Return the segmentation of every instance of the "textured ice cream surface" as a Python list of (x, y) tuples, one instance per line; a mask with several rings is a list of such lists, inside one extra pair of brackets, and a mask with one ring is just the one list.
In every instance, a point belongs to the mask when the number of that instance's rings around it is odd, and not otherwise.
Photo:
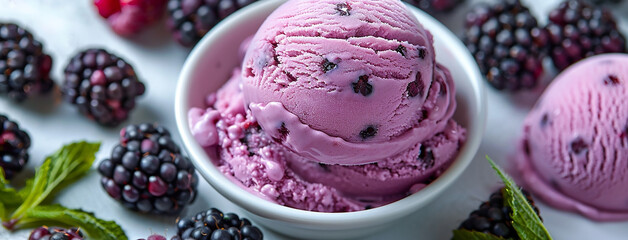
[[(222, 172), (238, 185), (260, 197), (279, 204), (300, 209), (324, 212), (341, 212), (362, 210), (383, 205), (402, 198), (417, 191), (437, 178), (452, 162), (466, 136), (466, 131), (452, 120), (448, 121), (444, 131), (398, 154), (374, 163), (354, 166), (331, 165), (319, 164), (291, 151), (264, 132), (244, 106), (243, 95), (240, 89), (240, 77), (236, 68), (232, 78), (216, 93), (207, 98), (207, 103), (210, 107), (206, 109), (194, 108), (189, 112), (190, 126), (195, 137), (202, 146), (217, 152), (218, 158), (215, 163)], [(451, 78), (437, 78), (439, 83), (429, 92), (435, 98), (441, 97), (441, 90), (437, 86), (444, 86), (451, 82)], [(445, 77), (449, 76), (442, 70), (438, 70)]]
[(517, 164), (525, 185), (543, 200), (555, 207), (578, 212), (595, 220), (628, 220), (628, 151), (628, 54), (608, 54), (588, 58), (572, 66), (560, 74), (548, 88), (525, 120), (520, 152), (517, 158)]
[[(443, 130), (455, 107), (454, 103), (430, 108), (433, 103), (426, 102), (428, 90), (432, 84), (434, 77), (435, 56), (432, 37), (411, 14), (402, 2), (396, 0), (370, 1), (301, 0), (289, 1), (272, 13), (262, 25), (253, 39), (243, 62), (243, 87), (245, 102), (259, 122), (263, 129), (273, 135), (279, 134), (279, 129), (288, 134), (282, 144), (294, 151), (326, 164), (362, 164), (376, 161), (399, 153)], [(289, 137), (294, 132), (307, 133), (309, 137)]]

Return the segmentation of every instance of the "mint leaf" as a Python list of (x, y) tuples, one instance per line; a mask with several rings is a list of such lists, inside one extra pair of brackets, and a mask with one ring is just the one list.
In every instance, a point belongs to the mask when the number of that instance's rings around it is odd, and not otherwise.
[(27, 210), (36, 207), (62, 188), (73, 182), (85, 174), (91, 167), (95, 159), (95, 155), (100, 146), (100, 143), (77, 142), (66, 145), (52, 155), (48, 157), (36, 172), (35, 176), (31, 183), (27, 183), (27, 190), (19, 193), (25, 196), (24, 201), (16, 211), (12, 214), (11, 219), (19, 222)]
[(503, 192), (505, 202), (512, 210), (511, 218), (513, 219), (513, 226), (521, 239), (532, 240), (551, 240), (552, 238), (540, 219), (519, 188), (509, 176), (487, 156), (487, 159), (492, 167), (505, 184), (505, 188)]
[(26, 210), (22, 223), (22, 225), (30, 225), (39, 226), (43, 224), (58, 223), (69, 226), (79, 227), (90, 239), (109, 240), (128, 240), (128, 239), (121, 227), (113, 221), (106, 221), (98, 218), (92, 213), (84, 211), (80, 209), (69, 209), (59, 205), (50, 205), (46, 206), (40, 206)]
[(464, 229), (457, 229), (453, 231), (454, 236), (453, 236), (452, 240), (504, 240), (504, 238), (489, 234), (481, 232), (476, 231), (472, 231)]
[(23, 199), (24, 198), (20, 197), (15, 189), (8, 186), (9, 181), (4, 178), (4, 172), (2, 168), (0, 168), (0, 219), (5, 220), (6, 216), (7, 209), (16, 207), (20, 205)]

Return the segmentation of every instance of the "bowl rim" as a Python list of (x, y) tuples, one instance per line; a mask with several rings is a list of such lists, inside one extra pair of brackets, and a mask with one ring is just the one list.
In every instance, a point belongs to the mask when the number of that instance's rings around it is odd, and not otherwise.
[[(309, 211), (288, 207), (264, 200), (238, 186), (220, 172), (207, 155), (204, 149), (194, 138), (188, 126), (188, 111), (190, 107), (187, 97), (187, 90), (191, 87), (193, 74), (207, 48), (223, 33), (232, 29), (232, 25), (245, 23), (257, 17), (256, 13), (275, 8), (287, 0), (258, 1), (236, 12), (219, 23), (199, 41), (185, 61), (179, 76), (175, 96), (175, 115), (177, 127), (180, 134), (185, 148), (198, 171), (215, 190), (238, 206), (260, 217), (315, 226), (340, 228), (354, 226), (364, 226), (376, 224), (415, 212), (422, 206), (431, 202), (460, 176), (475, 157), (480, 145), (485, 128), (487, 115), (487, 105), (486, 92), (478, 66), (466, 48), (454, 33), (441, 23), (426, 13), (410, 5), (406, 4), (414, 16), (420, 19), (421, 24), (433, 34), (442, 34), (440, 44), (445, 44), (454, 52), (459, 53), (456, 57), (467, 76), (467, 80), (473, 88), (473, 98), (477, 105), (476, 118), (468, 125), (467, 141), (450, 167), (433, 182), (420, 191), (397, 201), (372, 209), (353, 212), (346, 212), (334, 213)], [(250, 201), (256, 198), (263, 201)]]

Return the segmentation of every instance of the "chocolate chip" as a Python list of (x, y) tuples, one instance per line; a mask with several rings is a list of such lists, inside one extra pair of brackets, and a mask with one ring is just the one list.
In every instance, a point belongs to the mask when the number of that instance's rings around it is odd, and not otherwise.
[(370, 125), (361, 131), (360, 132), (359, 134), (362, 139), (367, 139), (373, 137), (377, 134), (377, 128), (374, 126)]
[(434, 166), (435, 159), (432, 151), (431, 148), (427, 147), (424, 145), (423, 144), (420, 148), (420, 152), (417, 158), (417, 160), (421, 162), (426, 169)]
[(364, 75), (362, 76), (360, 76), (358, 81), (354, 83), (352, 83), (352, 86), (355, 93), (359, 93), (363, 95), (363, 96), (367, 96), (371, 94), (373, 89), (373, 87), (372, 85), (368, 83), (368, 76)]
[(424, 47), (419, 47), (418, 52), (420, 58), (423, 59), (426, 57), (427, 51), (426, 53), (426, 48)]
[(607, 85), (612, 84), (610, 85), (615, 85), (620, 83), (619, 78), (615, 75), (611, 74), (604, 78), (604, 84)]
[(582, 138), (578, 137), (573, 141), (572, 142), (570, 146), (571, 148), (571, 150), (574, 154), (578, 155), (582, 153), (586, 153), (588, 150), (588, 145)]
[(424, 86), (422, 80), (421, 82), (422, 78), (421, 72), (417, 72), (417, 74), (415, 80), (415, 81), (409, 83), (407, 87), (407, 95), (410, 97), (415, 97), (421, 95), (423, 92), (425, 87)]
[(352, 9), (350, 5), (346, 3), (338, 3), (340, 4), (336, 4), (336, 8), (335, 9), (340, 15), (341, 16), (349, 16), (350, 14), (351, 9)]
[(399, 53), (403, 56), (405, 57), (406, 55), (407, 50), (406, 47), (402, 46), (404, 45), (400, 45), (394, 50)]
[(338, 65), (334, 63), (329, 61), (328, 59), (324, 59), (324, 60), (322, 64), (322, 68), (323, 72), (327, 73), (328, 72), (336, 68), (337, 66)]

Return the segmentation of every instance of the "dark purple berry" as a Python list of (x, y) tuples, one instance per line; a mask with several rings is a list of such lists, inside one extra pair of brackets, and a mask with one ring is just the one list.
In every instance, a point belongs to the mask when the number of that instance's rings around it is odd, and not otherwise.
[(365, 129), (361, 130), (359, 134), (362, 139), (368, 139), (374, 137), (377, 133), (377, 127), (373, 126), (367, 126)]
[(49, 74), (52, 67), (52, 58), (43, 52), (43, 45), (35, 39), (31, 33), (19, 26), (11, 23), (0, 23), (0, 94), (5, 94), (11, 99), (19, 102), (25, 100), (30, 96), (42, 93), (46, 93), (53, 89), (54, 85), (54, 81), (50, 78)]
[(368, 82), (369, 77), (365, 75), (364, 76), (360, 76), (357, 82), (353, 83), (352, 84), (353, 91), (356, 93), (362, 94), (363, 96), (367, 96), (371, 94), (373, 90), (373, 86), (370, 84)]
[(4, 115), (0, 114), (0, 168), (3, 170), (5, 179), (12, 179), (14, 175), (21, 171), (28, 161), (29, 159), (28, 148), (30, 148), (31, 142), (30, 136), (25, 131), (21, 130), (16, 122), (10, 120)]
[(168, 8), (169, 18), (167, 24), (174, 36), (175, 40), (185, 47), (192, 47), (208, 32), (218, 23), (234, 12), (257, 0), (204, 0), (169, 0), (167, 10)]
[(122, 59), (102, 49), (88, 49), (78, 54), (71, 59), (65, 70), (65, 80), (62, 87), (62, 91), (66, 100), (78, 107), (79, 112), (102, 125), (107, 126), (115, 126), (127, 119), (135, 104), (135, 99), (144, 94), (145, 88), (144, 84), (140, 82), (133, 68)]
[[(512, 221), (511, 216), (512, 212), (511, 208), (505, 205), (502, 192), (504, 188), (501, 189), (491, 194), (489, 201), (483, 202), (478, 209), (470, 213), (468, 218), (461, 223), (458, 229), (463, 229), (482, 232), (490, 234), (507, 239), (519, 240), (520, 239), (512, 225)], [(522, 190), (522, 191), (530, 204), (538, 215), (539, 213), (538, 208), (535, 206), (534, 201), (528, 193)]]
[(626, 47), (626, 38), (620, 31), (617, 25), (616, 20), (610, 11), (604, 8), (593, 6), (586, 2), (581, 0), (568, 0), (563, 2), (555, 9), (550, 12), (549, 17), (549, 23), (546, 27), (549, 37), (551, 41), (549, 53), (556, 67), (561, 70), (582, 59), (595, 55), (606, 53), (624, 53), (628, 51)]
[(338, 65), (332, 62), (325, 58), (322, 64), (322, 68), (325, 73), (330, 71), (336, 68), (337, 66)]
[(350, 11), (352, 10), (351, 6), (347, 3), (337, 3), (335, 9), (340, 16), (347, 16), (351, 15), (351, 13)]
[(223, 214), (220, 210), (213, 208), (208, 210), (197, 213), (192, 217), (177, 219), (177, 237), (184, 239), (191, 239), (195, 240), (200, 239), (243, 239), (258, 240), (263, 239), (263, 235), (260, 229), (254, 226), (252, 226), (249, 220), (245, 218), (239, 218), (238, 214), (230, 213)]
[(528, 9), (518, 0), (504, 0), (492, 5), (479, 4), (466, 15), (465, 27), (466, 31), (463, 40), (490, 84), (497, 89), (507, 89), (513, 91), (524, 89), (530, 89), (536, 86), (543, 71), (542, 62), (549, 39), (545, 30), (539, 27), (537, 21)]
[(29, 236), (28, 240), (83, 240), (84, 237), (81, 231), (77, 228), (71, 228), (67, 229), (55, 227), (42, 226), (33, 230)]
[[(120, 131), (120, 144), (113, 148), (111, 155), (113, 159), (104, 159), (99, 166), (99, 171), (102, 176), (102, 183), (104, 188), (110, 196), (121, 202), (123, 206), (142, 212), (173, 214), (177, 213), (186, 206), (194, 201), (198, 182), (193, 165), (189, 163), (188, 158), (182, 155), (179, 148), (172, 140), (168, 130), (160, 126), (152, 124), (128, 125)], [(119, 161), (112, 161), (115, 157)]]

